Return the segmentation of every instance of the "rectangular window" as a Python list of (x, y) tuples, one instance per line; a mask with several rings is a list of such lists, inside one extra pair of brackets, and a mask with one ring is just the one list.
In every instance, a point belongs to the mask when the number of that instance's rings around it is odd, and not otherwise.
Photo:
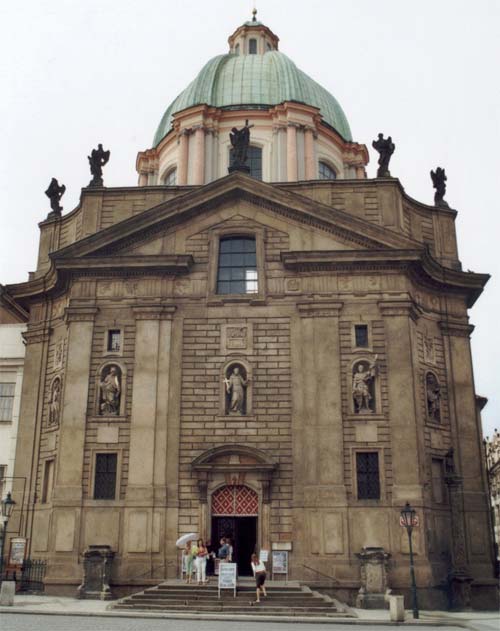
[(117, 453), (102, 453), (97, 455), (96, 453), (94, 487), (94, 499), (102, 499), (111, 500), (115, 499), (116, 489), (117, 465)]
[(368, 348), (368, 325), (355, 325), (355, 346), (358, 348)]
[(432, 479), (432, 495), (434, 503), (445, 503), (444, 471), (444, 464), (442, 459), (432, 459), (431, 467)]
[(120, 352), (121, 348), (121, 330), (109, 330), (108, 332), (107, 347), (108, 352)]
[(358, 499), (380, 499), (380, 490), (379, 461), (378, 452), (357, 452), (356, 457), (357, 485), (357, 491)]
[(5, 478), (7, 469), (7, 465), (0, 465), (0, 498), (3, 499), (5, 494), (4, 492), (5, 482), (6, 482)]
[(249, 42), (249, 54), (257, 54), (257, 40), (255, 39), (250, 39)]
[(51, 501), (52, 497), (52, 493), (54, 481), (54, 459), (45, 461), (43, 481), (42, 494), (41, 503), (47, 503)]
[(217, 294), (254, 294), (258, 293), (258, 286), (256, 252), (256, 245), (255, 238), (245, 237), (232, 237), (221, 239), (220, 243), (217, 282)]
[(15, 388), (15, 383), (0, 383), (0, 421), (12, 421), (13, 408)]

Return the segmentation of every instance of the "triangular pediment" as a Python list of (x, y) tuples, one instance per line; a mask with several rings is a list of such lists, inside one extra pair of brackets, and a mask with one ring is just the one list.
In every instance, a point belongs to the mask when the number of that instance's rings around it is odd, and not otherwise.
[[(58, 259), (64, 258), (126, 255), (135, 256), (174, 254), (178, 240), (175, 235), (181, 233), (187, 238), (192, 235), (227, 221), (254, 221), (263, 226), (287, 232), (287, 224), (298, 226), (311, 234), (311, 249), (353, 250), (374, 249), (415, 249), (417, 244), (411, 240), (361, 219), (274, 185), (262, 182), (240, 173), (233, 174), (165, 202), (77, 242), (55, 253)], [(297, 247), (291, 244), (291, 249), (308, 249)]]

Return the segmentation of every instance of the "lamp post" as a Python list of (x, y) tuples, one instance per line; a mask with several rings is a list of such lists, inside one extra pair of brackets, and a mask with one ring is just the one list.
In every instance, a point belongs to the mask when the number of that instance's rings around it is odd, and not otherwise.
[(414, 619), (418, 619), (419, 617), (416, 582), (415, 580), (414, 563), (412, 541), (412, 532), (414, 527), (418, 525), (418, 518), (415, 509), (412, 508), (408, 502), (407, 502), (405, 506), (401, 511), (400, 523), (407, 531), (409, 541), (410, 563), (411, 588), (412, 592), (412, 601), (413, 615)]
[(13, 509), (16, 503), (12, 498), (10, 492), (8, 492), (5, 498), (1, 500), (1, 518), (3, 523), (2, 536), (2, 540), (0, 550), (0, 582), (2, 581), (4, 565), (4, 547), (6, 538), (7, 528), (8, 522), (12, 514)]

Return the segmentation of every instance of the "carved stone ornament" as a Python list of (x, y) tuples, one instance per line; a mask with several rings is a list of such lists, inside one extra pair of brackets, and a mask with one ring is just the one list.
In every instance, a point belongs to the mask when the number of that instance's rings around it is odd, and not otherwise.
[(391, 177), (389, 169), (389, 163), (395, 148), (395, 146), (390, 135), (385, 140), (382, 133), (378, 133), (378, 139), (372, 142), (372, 146), (379, 154), (377, 177)]
[(50, 202), (51, 210), (47, 218), (60, 217), (62, 212), (63, 208), (59, 203), (66, 190), (65, 184), (60, 186), (56, 178), (52, 178), (48, 188), (45, 193), (49, 198)]
[(225, 414), (230, 415), (245, 415), (247, 412), (247, 389), (249, 381), (245, 367), (240, 363), (232, 363), (226, 368), (224, 379), (225, 395)]
[(426, 385), (426, 391), (427, 413), (429, 420), (437, 423), (441, 423), (441, 407), (440, 403), (441, 395), (441, 389), (437, 377), (431, 372), (427, 372), (425, 381)]
[(103, 416), (120, 415), (121, 390), (122, 372), (119, 366), (115, 364), (107, 364), (101, 371), (99, 383), (99, 399), (98, 414)]
[(434, 189), (435, 187), (434, 204), (437, 207), (442, 207), (447, 208), (449, 207), (448, 203), (444, 200), (444, 196), (446, 192), (446, 184), (447, 178), (445, 172), (445, 168), (437, 167), (435, 172), (431, 170), (430, 174), (432, 181)]
[(53, 364), (55, 370), (63, 368), (64, 356), (64, 351), (65, 341), (61, 339), (55, 346)]
[(53, 380), (51, 385), (49, 406), (48, 423), (49, 427), (55, 427), (59, 426), (60, 422), (61, 403), (62, 391), (62, 380), (60, 376), (56, 376)]
[(371, 609), (386, 608), (385, 596), (388, 588), (387, 576), (388, 562), (391, 555), (385, 552), (384, 548), (380, 547), (363, 547), (361, 552), (356, 554), (360, 562), (361, 586), (356, 599), (356, 606), (360, 608)]
[(377, 355), (371, 363), (367, 360), (359, 360), (353, 365), (352, 378), (352, 394), (355, 414), (370, 414), (374, 413), (376, 409), (375, 388), (375, 381), (377, 373)]
[(248, 149), (250, 142), (250, 129), (254, 125), (248, 125), (248, 120), (246, 120), (245, 125), (242, 129), (238, 130), (237, 128), (233, 127), (230, 134), (231, 149), (230, 154), (230, 165), (227, 171), (230, 173), (234, 171), (241, 171), (247, 173), (251, 172), (247, 162)]
[(109, 161), (110, 151), (103, 150), (102, 144), (98, 144), (98, 148), (92, 150), (91, 154), (88, 158), (91, 174), (93, 176), (89, 184), (90, 187), (103, 187), (102, 168)]
[(434, 364), (436, 363), (435, 349), (435, 345), (434, 338), (430, 336), (425, 333), (423, 337), (423, 347), (424, 361), (425, 363)]

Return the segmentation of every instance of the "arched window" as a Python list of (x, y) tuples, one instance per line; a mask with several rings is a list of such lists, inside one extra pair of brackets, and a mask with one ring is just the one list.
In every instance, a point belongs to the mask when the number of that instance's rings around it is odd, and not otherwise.
[(177, 169), (174, 167), (168, 171), (164, 178), (164, 185), (171, 186), (175, 186), (176, 184), (176, 179)]
[(319, 179), (326, 180), (332, 180), (336, 179), (336, 173), (327, 163), (320, 161), (318, 171)]
[(250, 175), (257, 179), (262, 180), (262, 148), (254, 146), (249, 146), (247, 156), (248, 156), (247, 163), (250, 168)]
[(249, 40), (249, 54), (257, 54), (257, 40), (252, 38), (252, 39)]
[(217, 282), (217, 294), (258, 294), (257, 264), (256, 257), (256, 242), (254, 237), (231, 237), (220, 239)]

